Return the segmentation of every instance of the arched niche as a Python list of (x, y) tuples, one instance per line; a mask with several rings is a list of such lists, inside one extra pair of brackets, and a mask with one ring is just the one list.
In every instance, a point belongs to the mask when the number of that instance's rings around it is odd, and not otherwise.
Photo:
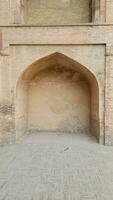
[(28, 24), (48, 25), (68, 25), (78, 23), (84, 23), (91, 22), (92, 18), (92, 5), (93, 5), (91, 0), (60, 0), (62, 1), (54, 0), (26, 0), (24, 4), (25, 8), (24, 9), (25, 22)]
[(98, 140), (100, 136), (99, 109), (99, 89), (97, 81), (93, 73), (84, 66), (72, 59), (68, 57), (63, 54), (57, 52), (39, 60), (35, 62), (31, 65), (27, 67), (25, 71), (19, 77), (16, 89), (16, 110), (15, 115), (16, 133), (17, 139), (27, 132), (42, 131), (52, 131), (78, 133), (83, 133), (90, 134), (94, 135)]

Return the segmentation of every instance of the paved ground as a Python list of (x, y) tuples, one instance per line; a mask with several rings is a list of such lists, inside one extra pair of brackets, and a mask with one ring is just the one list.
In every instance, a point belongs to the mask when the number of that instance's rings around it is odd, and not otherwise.
[(39, 133), (30, 135), (23, 139), (22, 143), (14, 145), (1, 146), (0, 149), (0, 200), (113, 200), (113, 147), (108, 147), (97, 144), (94, 138), (89, 137), (84, 135), (80, 135), (55, 133)]

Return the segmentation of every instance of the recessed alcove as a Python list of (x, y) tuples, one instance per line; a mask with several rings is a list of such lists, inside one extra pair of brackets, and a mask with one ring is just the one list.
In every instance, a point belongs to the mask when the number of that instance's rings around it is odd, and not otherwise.
[(16, 101), (16, 126), (17, 138), (21, 137), (21, 136), (27, 132), (47, 131), (52, 132), (62, 132), (86, 134), (90, 134), (94, 135), (98, 140), (99, 136), (99, 93), (98, 84), (96, 80), (94, 75), (84, 66), (68, 57), (60, 53), (54, 53), (39, 60), (35, 62), (27, 68), (21, 75), (19, 79), (17, 84)]
[(92, 1), (90, 0), (60, 0), (62, 1), (54, 0), (28, 0), (26, 1), (25, 10), (25, 20), (27, 24), (31, 24), (48, 25), (65, 25), (79, 23), (86, 23), (91, 21), (92, 11)]

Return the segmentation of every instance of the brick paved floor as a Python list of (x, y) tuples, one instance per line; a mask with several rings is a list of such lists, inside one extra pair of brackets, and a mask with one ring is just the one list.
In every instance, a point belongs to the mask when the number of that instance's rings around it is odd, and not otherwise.
[(109, 147), (97, 144), (94, 138), (84, 135), (80, 135), (57, 133), (38, 133), (26, 136), (19, 144), (3, 146), (0, 147), (0, 200), (113, 200), (113, 147)]

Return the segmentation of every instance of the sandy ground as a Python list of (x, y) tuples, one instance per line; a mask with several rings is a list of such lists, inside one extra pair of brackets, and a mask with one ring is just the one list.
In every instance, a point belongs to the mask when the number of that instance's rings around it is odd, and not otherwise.
[(0, 200), (113, 200), (113, 147), (104, 146), (97, 143), (94, 138), (86, 135), (80, 135), (61, 133), (33, 133), (35, 134), (28, 135), (18, 144), (1, 146), (0, 149)]

